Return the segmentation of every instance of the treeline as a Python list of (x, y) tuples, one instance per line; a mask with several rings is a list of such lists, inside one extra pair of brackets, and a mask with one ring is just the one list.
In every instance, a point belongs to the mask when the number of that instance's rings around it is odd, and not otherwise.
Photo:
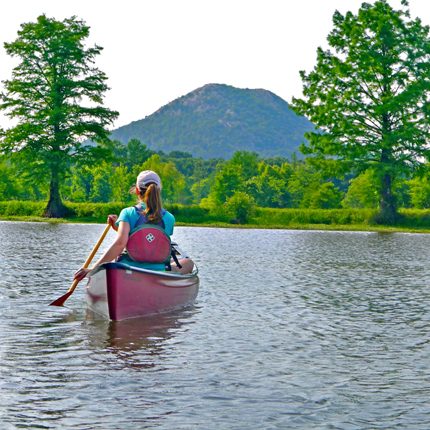
[[(124, 145), (116, 140), (95, 148), (91, 157), (80, 160), (70, 168), (70, 173), (61, 183), (61, 196), (65, 202), (109, 203), (116, 202), (125, 205), (132, 204), (136, 199), (129, 191), (139, 171), (149, 169), (158, 171), (163, 181), (163, 197), (166, 204), (198, 205), (213, 214), (222, 213), (243, 224), (254, 216), (256, 208), (299, 208), (322, 209), (353, 208), (378, 208), (379, 200), (378, 181), (373, 171), (369, 170), (352, 175), (335, 177), (326, 170), (314, 167), (309, 161), (304, 160), (280, 158), (262, 159), (256, 153), (243, 151), (235, 153), (231, 160), (194, 158), (191, 154), (176, 151), (168, 153), (154, 152), (136, 138)], [(16, 155), (0, 156), (0, 201), (17, 200), (46, 201), (49, 193), (45, 171), (26, 171), (26, 163)], [(399, 207), (408, 208), (430, 208), (430, 184), (427, 168), (419, 176), (397, 179), (393, 187)]]

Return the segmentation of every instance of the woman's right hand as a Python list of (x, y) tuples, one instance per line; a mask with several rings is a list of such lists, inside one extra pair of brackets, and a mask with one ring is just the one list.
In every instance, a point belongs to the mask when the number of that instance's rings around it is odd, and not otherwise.
[(86, 268), (80, 268), (74, 275), (74, 279), (80, 281), (86, 277), (87, 275), (92, 269)]
[(114, 214), (110, 214), (107, 219), (107, 223), (110, 224), (113, 229), (117, 231), (118, 229), (118, 228), (115, 224), (118, 218), (118, 216)]

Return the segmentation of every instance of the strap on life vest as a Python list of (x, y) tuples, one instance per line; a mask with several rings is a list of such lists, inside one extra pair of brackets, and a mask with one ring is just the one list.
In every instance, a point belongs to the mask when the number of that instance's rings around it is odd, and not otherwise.
[[(179, 269), (182, 268), (182, 265), (180, 264), (178, 259), (176, 255), (175, 249), (172, 246), (171, 248), (171, 256), (173, 259), (176, 265)], [(169, 261), (168, 266), (168, 270), (171, 270), (171, 266)]]
[(139, 216), (137, 220), (133, 229), (134, 230), (141, 225), (146, 224), (154, 225), (158, 225), (164, 229), (165, 231), (165, 224), (162, 218), (166, 212), (165, 208), (161, 210), (161, 221), (158, 223), (154, 224), (149, 222), (148, 218), (147, 217), (143, 212), (142, 214), (142, 207), (138, 205), (135, 205), (134, 207)]

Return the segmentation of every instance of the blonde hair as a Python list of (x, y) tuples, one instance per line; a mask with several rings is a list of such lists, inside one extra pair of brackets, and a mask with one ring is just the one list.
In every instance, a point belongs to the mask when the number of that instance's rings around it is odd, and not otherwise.
[(145, 203), (146, 207), (143, 211), (143, 213), (146, 217), (150, 223), (160, 223), (162, 219), (162, 201), (160, 189), (153, 182), (144, 188), (139, 188), (139, 196), (141, 200)]

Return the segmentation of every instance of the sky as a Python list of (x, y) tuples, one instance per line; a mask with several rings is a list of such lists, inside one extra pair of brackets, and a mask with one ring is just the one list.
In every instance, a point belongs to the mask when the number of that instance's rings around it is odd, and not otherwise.
[[(16, 61), (5, 53), (3, 43), (15, 40), (21, 23), (34, 22), (41, 13), (59, 20), (75, 15), (91, 27), (87, 45), (98, 44), (104, 48), (95, 63), (108, 77), (109, 91), (105, 94), (104, 105), (120, 113), (112, 129), (146, 117), (173, 100), (209, 83), (227, 84), (240, 88), (262, 88), (271, 91), (287, 101), (301, 96), (302, 83), (299, 74), (300, 70), (311, 71), (315, 65), (317, 48), (326, 46), (326, 38), (332, 27), (332, 16), (335, 11), (356, 13), (363, 1), (359, 0), (124, 0), (115, 2), (103, 0), (13, 0), (4, 5), (0, 17), (0, 81), (11, 78), (11, 73)], [(430, 0), (408, 0), (412, 17), (420, 17), (424, 24), (430, 25)], [(0, 126), (7, 128), (12, 122), (0, 113)], [(390, 4), (397, 9), (400, 5), (400, 0), (391, 0)]]

